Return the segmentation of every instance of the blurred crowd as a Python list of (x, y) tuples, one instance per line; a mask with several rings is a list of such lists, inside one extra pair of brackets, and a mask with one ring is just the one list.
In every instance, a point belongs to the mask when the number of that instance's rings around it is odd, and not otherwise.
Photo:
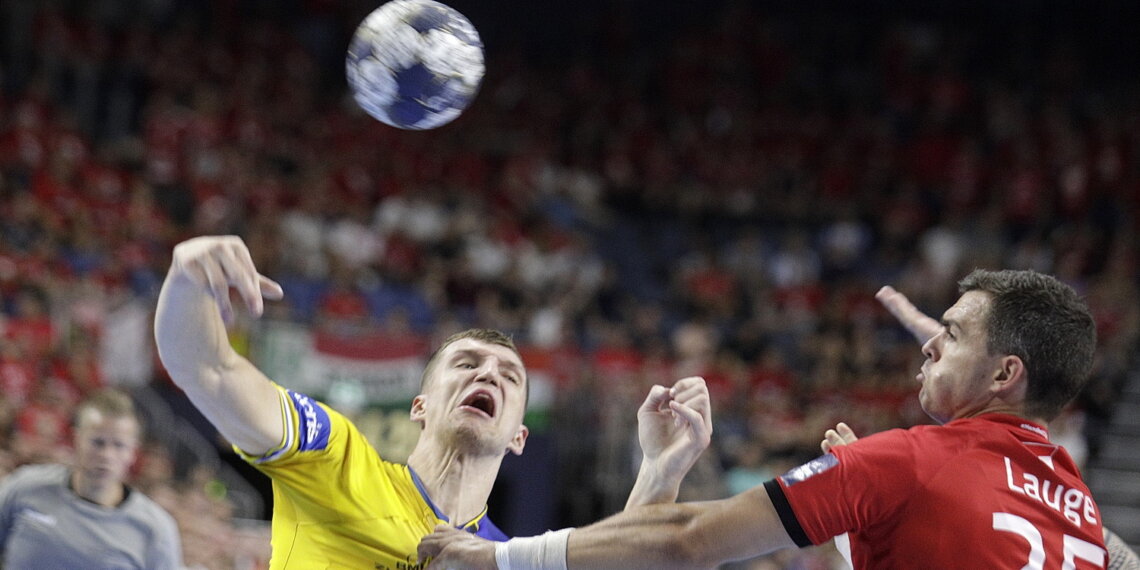
[[(823, 430), (845, 420), (861, 435), (927, 421), (914, 399), (918, 346), (872, 298), (879, 286), (891, 284), (935, 316), (956, 298), (956, 280), (974, 267), (1027, 268), (1055, 274), (1086, 296), (1097, 318), (1100, 350), (1091, 386), (1052, 429), (1081, 458), (1096, 457), (1096, 431), (1107, 419), (1140, 340), (1140, 273), (1136, 222), (1140, 213), (1140, 82), (1089, 51), (1079, 36), (1054, 35), (1046, 17), (1005, 30), (1000, 9), (979, 25), (832, 12), (767, 11), (756, 2), (713, 2), (697, 17), (675, 17), (654, 27), (638, 20), (638, 1), (601, 8), (585, 43), (566, 37), (563, 55), (530, 54), (526, 36), (489, 37), (490, 16), (468, 13), (488, 44), (488, 75), (474, 106), (451, 127), (420, 133), (396, 131), (362, 114), (344, 91), (342, 54), (348, 35), (374, 3), (311, 0), (285, 3), (233, 2), (10, 0), (0, 6), (0, 314), (5, 342), (0, 343), (0, 466), (66, 458), (70, 407), (94, 387), (117, 383), (99, 360), (107, 315), (131, 301), (152, 305), (175, 242), (193, 235), (231, 233), (245, 237), (262, 272), (282, 282), (287, 295), (268, 315), (321, 328), (434, 338), (473, 325), (501, 328), (529, 349), (559, 361), (550, 427), (559, 460), (559, 526), (588, 522), (621, 508), (636, 470), (634, 411), (649, 385), (697, 373), (707, 378), (714, 398), (715, 444), (691, 478), (686, 497), (716, 497), (755, 485), (816, 452)], [(232, 518), (210, 472), (176, 476), (162, 444), (155, 444), (137, 467), (139, 485), (177, 516), (190, 564), (233, 567)], [(828, 556), (795, 554), (757, 564), (818, 567)]]

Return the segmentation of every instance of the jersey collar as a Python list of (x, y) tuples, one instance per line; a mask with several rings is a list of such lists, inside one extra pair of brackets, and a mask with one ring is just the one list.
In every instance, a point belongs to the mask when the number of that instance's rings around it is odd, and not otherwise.
[(1049, 434), (1046, 426), (1019, 416), (1011, 414), (999, 413), (990, 413), (966, 419), (976, 419), (998, 423), (1016, 428), (1027, 434), (1032, 434), (1033, 438), (1048, 442), (1049, 440)]
[[(408, 470), (417, 489), (423, 499), (432, 510), (435, 516), (446, 523), (451, 524), (449, 518), (437, 507), (428, 494), (426, 488), (418, 475), (411, 466), (407, 466)], [(488, 510), (486, 504), (480, 513), (460, 527), (468, 532), (475, 533), (479, 532), (480, 524), (486, 515)]]

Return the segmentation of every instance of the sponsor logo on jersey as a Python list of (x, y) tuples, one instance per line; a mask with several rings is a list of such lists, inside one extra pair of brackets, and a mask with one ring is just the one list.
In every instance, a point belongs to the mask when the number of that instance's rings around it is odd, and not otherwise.
[(330, 419), (327, 412), (309, 397), (303, 394), (290, 390), (288, 391), (298, 416), (300, 440), (298, 444), (298, 451), (307, 451), (324, 450), (327, 446), (330, 433)]
[(839, 461), (835, 455), (828, 453), (800, 466), (792, 469), (780, 477), (785, 486), (789, 487), (795, 484), (803, 481), (813, 476), (828, 470), (838, 465)]

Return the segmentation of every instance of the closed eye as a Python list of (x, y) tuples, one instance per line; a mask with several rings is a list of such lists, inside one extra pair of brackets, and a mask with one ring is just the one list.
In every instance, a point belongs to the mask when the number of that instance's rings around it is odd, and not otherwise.
[(948, 338), (952, 340), (956, 340), (956, 337), (952, 331), (952, 323), (947, 321), (943, 321), (942, 324), (945, 332)]

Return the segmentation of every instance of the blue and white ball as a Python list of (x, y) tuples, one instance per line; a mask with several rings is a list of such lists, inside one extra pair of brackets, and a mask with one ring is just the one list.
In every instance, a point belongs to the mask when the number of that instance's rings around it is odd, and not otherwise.
[(476, 96), (484, 74), (483, 45), (475, 28), (463, 15), (446, 5), (430, 0), (393, 0), (372, 11), (357, 28), (350, 44), (346, 59), (347, 81), (359, 106), (373, 117), (389, 125), (403, 129), (420, 130), (436, 128), (457, 118)]

